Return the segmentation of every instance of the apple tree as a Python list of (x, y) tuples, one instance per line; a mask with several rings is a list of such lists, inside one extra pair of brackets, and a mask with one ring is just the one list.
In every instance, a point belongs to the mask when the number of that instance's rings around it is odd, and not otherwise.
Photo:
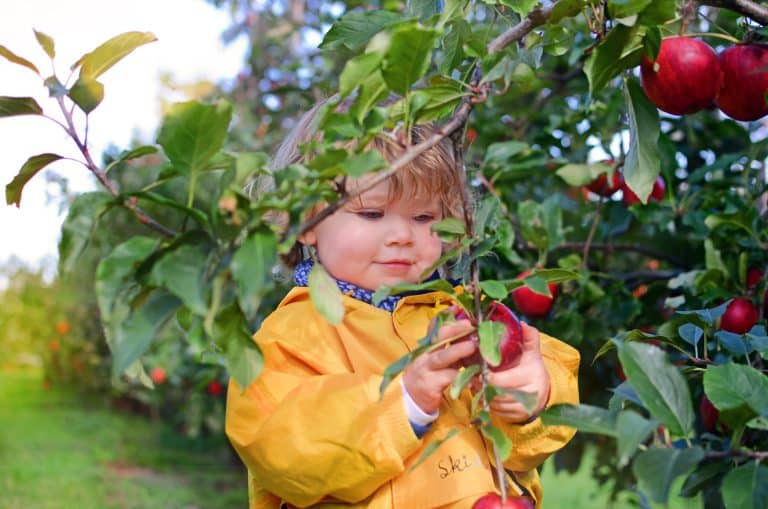
[[(499, 331), (483, 318), (490, 302), (504, 301), (542, 330), (573, 344), (582, 352), (581, 405), (552, 407), (543, 416), (545, 422), (569, 424), (583, 431), (559, 462), (570, 465), (593, 434), (604, 438), (601, 475), (608, 475), (618, 490), (632, 489), (642, 507), (674, 497), (702, 497), (707, 508), (763, 508), (767, 505), (768, 381), (765, 373), (768, 253), (765, 126), (768, 46), (761, 45), (768, 8), (750, 0), (692, 1), (657, 0), (383, 1), (374, 7), (357, 2), (272, 2), (253, 5), (231, 2), (235, 28), (252, 37), (251, 54), (235, 89), (204, 101), (191, 101), (171, 106), (153, 143), (128, 149), (102, 165), (87, 151), (88, 116), (104, 98), (99, 77), (135, 49), (154, 40), (152, 33), (132, 32), (116, 36), (73, 63), (71, 80), (43, 74), (35, 63), (0, 45), (0, 56), (39, 75), (51, 95), (51, 111), (28, 97), (0, 97), (0, 116), (34, 115), (59, 123), (77, 146), (84, 167), (102, 184), (102, 190), (77, 197), (61, 232), (60, 263), (65, 270), (117, 209), (131, 214), (142, 229), (121, 239), (98, 263), (95, 283), (101, 320), (113, 360), (113, 376), (146, 379), (145, 356), (158, 341), (178, 341), (202, 363), (224, 366), (243, 386), (258, 376), (262, 357), (249, 337), (283, 291), (278, 261), (300, 235), (352, 197), (338, 183), (370, 172), (379, 182), (445, 137), (453, 139), (465, 170), (465, 221), (442, 221), (436, 228), (450, 247), (442, 260), (468, 291), (455, 298), (478, 323), (484, 369), (498, 362)], [(310, 163), (272, 169), (269, 154), (303, 107), (330, 96), (320, 113), (322, 138), (302, 147), (314, 155)], [(343, 319), (339, 293), (318, 265), (309, 285), (319, 310), (331, 321)], [(31, 156), (6, 188), (7, 203), (21, 205), (24, 184), (63, 156), (47, 152)], [(368, 140), (381, 135), (398, 136), (406, 151), (392, 163), (365, 149)], [(400, 133), (421, 122), (440, 122), (442, 131), (416, 144)], [(499, 456), (514, 448), (487, 425), (482, 404), (477, 415)], [(319, 201), (330, 205), (311, 221), (303, 221), (302, 211)], [(127, 168), (146, 177), (117, 185), (113, 175)], [(54, 39), (35, 31), (44, 53), (55, 59)], [(438, 280), (405, 288), (453, 290), (448, 281)], [(318, 50), (306, 49), (310, 33), (323, 34)], [(287, 229), (270, 220), (277, 215), (287, 218)], [(493, 397), (493, 388), (485, 386), (480, 399)], [(380, 288), (379, 296), (405, 289)], [(165, 335), (169, 327), (184, 333)]]

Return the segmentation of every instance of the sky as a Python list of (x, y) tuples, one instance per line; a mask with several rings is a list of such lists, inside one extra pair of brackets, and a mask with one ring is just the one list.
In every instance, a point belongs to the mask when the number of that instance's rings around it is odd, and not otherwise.
[[(69, 66), (83, 55), (112, 37), (127, 31), (152, 32), (159, 40), (138, 48), (105, 73), (100, 79), (105, 87), (105, 99), (90, 115), (89, 145), (92, 154), (99, 155), (111, 144), (121, 149), (127, 148), (133, 139), (152, 144), (160, 121), (160, 98), (169, 92), (160, 86), (160, 74), (169, 72), (176, 82), (189, 83), (204, 79), (224, 84), (235, 77), (243, 65), (247, 42), (242, 38), (224, 46), (220, 35), (230, 22), (228, 11), (218, 10), (203, 0), (23, 0), (4, 10), (0, 20), (0, 44), (35, 64), (44, 76), (52, 74), (50, 61), (36, 40), (33, 29), (45, 33), (55, 40), (57, 74), (63, 82), (69, 75)], [(20, 208), (5, 205), (5, 188), (30, 156), (50, 152), (77, 158), (78, 152), (61, 127), (40, 116), (0, 118), (0, 180), (3, 190), (0, 206), (0, 268), (13, 256), (31, 267), (55, 267), (60, 228), (65, 216), (55, 203), (48, 203), (44, 172), (35, 176), (24, 189)], [(40, 78), (31, 71), (0, 57), (0, 96), (33, 96), (48, 115), (55, 116), (59, 106), (49, 98)], [(51, 164), (46, 172), (66, 177), (72, 190), (85, 191), (96, 188), (85, 167), (75, 162), (65, 161)]]

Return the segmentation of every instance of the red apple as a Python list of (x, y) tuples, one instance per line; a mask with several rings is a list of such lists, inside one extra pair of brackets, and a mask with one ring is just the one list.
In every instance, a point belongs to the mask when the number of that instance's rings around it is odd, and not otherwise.
[(717, 55), (711, 47), (702, 41), (687, 37), (671, 37), (663, 40), (656, 62), (651, 61), (646, 55), (641, 64), (642, 86), (649, 100), (662, 111), (677, 115), (694, 113), (713, 104), (720, 90), (722, 81), (722, 73)]
[(489, 493), (478, 499), (471, 508), (474, 509), (534, 509), (535, 506), (533, 502), (530, 498), (521, 496), (509, 496), (505, 502), (502, 502), (501, 495), (494, 493)]
[(742, 298), (735, 298), (729, 305), (721, 318), (720, 325), (721, 329), (738, 334), (742, 334), (748, 332), (755, 324), (759, 318), (759, 313), (757, 309), (748, 299)]
[(164, 383), (167, 377), (166, 372), (163, 368), (158, 366), (153, 368), (150, 373), (150, 377), (154, 383), (159, 385)]
[[(666, 187), (663, 177), (659, 175), (653, 185), (648, 201), (661, 201), (665, 195)], [(623, 200), (625, 205), (629, 206), (634, 204), (641, 203), (640, 198), (631, 190), (623, 179), (621, 181), (621, 186), (623, 193)]]
[(219, 381), (215, 380), (209, 383), (206, 390), (210, 394), (214, 396), (218, 396), (218, 395), (222, 394), (223, 390), (224, 390), (223, 386)]
[[(547, 296), (542, 294), (537, 293), (525, 286), (515, 289), (512, 293), (512, 298), (516, 306), (524, 315), (535, 318), (543, 317), (547, 315), (553, 306), (554, 300), (558, 293), (558, 285), (549, 282), (548, 286), (551, 296)], [(529, 275), (531, 271), (526, 271), (515, 277), (518, 279), (522, 279)]]
[(702, 394), (699, 405), (699, 414), (701, 418), (703, 428), (708, 432), (712, 432), (716, 431), (716, 427), (719, 419), (719, 411), (712, 403), (705, 394)]
[(746, 285), (747, 289), (752, 289), (757, 286), (757, 284), (761, 281), (762, 277), (762, 272), (759, 268), (755, 267), (750, 267), (747, 272), (746, 277)]
[[(505, 325), (506, 331), (499, 344), (500, 362), (496, 367), (489, 364), (490, 371), (502, 371), (511, 367), (515, 364), (522, 353), (522, 343), (523, 341), (522, 330), (519, 320), (509, 308), (500, 302), (494, 301), (489, 306), (487, 317), (488, 320), (502, 323)], [(482, 363), (482, 358), (479, 349), (471, 356), (463, 360), (464, 365), (478, 364)], [(456, 319), (466, 319), (467, 315), (463, 310), (459, 310), (456, 314)], [(469, 339), (479, 345), (479, 336), (475, 333), (469, 334)]]
[(596, 194), (603, 196), (610, 196), (620, 188), (621, 182), (620, 172), (614, 171), (612, 175), (610, 185), (608, 179), (608, 174), (604, 173), (600, 175), (585, 187), (589, 190)]
[(723, 77), (723, 83), (716, 103), (723, 113), (736, 120), (749, 121), (756, 120), (768, 114), (768, 102), (766, 102), (766, 93), (768, 93), (768, 45), (752, 44), (740, 44), (728, 48), (721, 53), (719, 59)]

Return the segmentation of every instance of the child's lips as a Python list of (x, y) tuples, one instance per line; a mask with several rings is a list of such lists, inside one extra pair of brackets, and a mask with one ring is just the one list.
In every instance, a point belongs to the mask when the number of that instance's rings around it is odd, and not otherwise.
[(399, 259), (393, 260), (386, 260), (377, 262), (386, 269), (396, 271), (406, 271), (410, 269), (413, 264), (413, 262), (409, 260)]

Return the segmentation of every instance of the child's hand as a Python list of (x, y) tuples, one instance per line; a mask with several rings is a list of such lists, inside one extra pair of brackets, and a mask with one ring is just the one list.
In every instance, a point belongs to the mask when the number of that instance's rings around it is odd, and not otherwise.
[[(458, 361), (473, 354), (477, 346), (471, 341), (455, 341), (445, 347), (420, 355), (405, 371), (403, 377), (403, 385), (414, 402), (426, 413), (435, 413), (439, 408), (443, 392), (453, 381), (458, 371)], [(443, 325), (438, 332), (437, 342), (472, 332), (474, 328), (469, 321), (465, 319)]]
[(526, 421), (533, 415), (540, 413), (546, 405), (549, 397), (550, 387), (550, 379), (541, 355), (539, 333), (537, 329), (521, 321), (523, 333), (523, 351), (518, 363), (508, 370), (489, 373), (489, 383), (505, 389), (522, 391), (537, 394), (537, 403), (533, 412), (529, 413), (521, 403), (511, 394), (498, 395), (490, 404), (491, 411), (509, 423), (517, 423)]

